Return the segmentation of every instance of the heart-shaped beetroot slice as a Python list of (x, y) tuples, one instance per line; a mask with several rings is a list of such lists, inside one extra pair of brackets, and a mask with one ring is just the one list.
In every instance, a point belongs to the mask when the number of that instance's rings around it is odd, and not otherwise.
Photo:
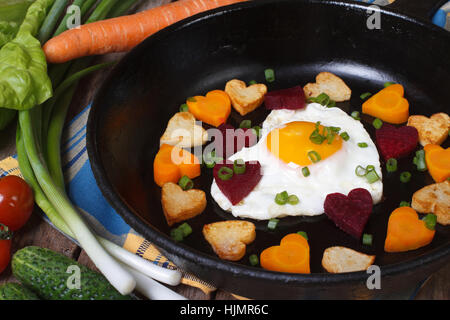
[(373, 200), (370, 193), (365, 189), (359, 188), (353, 190), (346, 196), (340, 193), (336, 193), (327, 195), (324, 205), (324, 209), (325, 213), (340, 229), (358, 239), (360, 239), (364, 229), (372, 212), (373, 204)]
[(302, 109), (306, 107), (306, 99), (304, 91), (302, 86), (296, 86), (296, 87), (274, 91), (267, 93), (265, 99), (265, 104), (266, 108), (271, 110), (284, 109), (288, 109), (293, 110)]
[(249, 129), (235, 129), (232, 125), (228, 124), (221, 124), (217, 129), (221, 132), (221, 137), (215, 137), (214, 144), (215, 142), (215, 147), (216, 155), (225, 159), (229, 158), (231, 156), (245, 147), (249, 147), (254, 145), (257, 141), (257, 137), (253, 130)]
[(217, 175), (220, 169), (225, 166), (233, 170), (233, 162), (228, 161), (225, 163), (220, 163), (216, 164), (213, 170), (213, 174), (216, 182), (219, 188), (222, 192), (230, 201), (234, 205), (238, 204), (241, 201), (254, 189), (261, 179), (262, 176), (261, 171), (261, 164), (257, 161), (246, 162), (246, 168), (245, 173), (241, 174), (234, 174), (232, 178), (228, 180), (223, 180)]
[(383, 157), (386, 161), (392, 158), (397, 159), (408, 155), (415, 150), (418, 144), (419, 139), (419, 135), (417, 129), (413, 127), (409, 126), (396, 127), (392, 125), (384, 123), (382, 127), (376, 131), (376, 139), (379, 150)]

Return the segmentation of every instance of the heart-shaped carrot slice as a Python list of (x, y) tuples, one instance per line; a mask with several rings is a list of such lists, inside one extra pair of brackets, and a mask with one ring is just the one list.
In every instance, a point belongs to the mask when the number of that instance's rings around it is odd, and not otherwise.
[(425, 153), (425, 158), (428, 170), (433, 179), (438, 183), (443, 182), (450, 177), (450, 148), (445, 149), (438, 145), (429, 144), (424, 147)]
[(189, 108), (189, 112), (193, 114), (197, 120), (204, 122), (213, 126), (217, 127), (226, 122), (231, 112), (231, 101), (228, 95), (225, 91), (219, 90), (215, 90), (210, 92), (209, 92), (204, 96), (196, 96), (188, 99), (187, 104)]
[(393, 84), (379, 92), (372, 97), (363, 104), (362, 109), (363, 113), (370, 115), (392, 124), (400, 124), (406, 122), (409, 116), (409, 102), (404, 97), (404, 89), (402, 85), (398, 84)]
[(274, 271), (292, 273), (310, 273), (310, 262), (309, 245), (306, 239), (302, 236), (298, 234), (289, 234), (282, 239), (279, 246), (275, 246), (267, 248), (261, 253), (260, 258), (261, 265), (264, 269)]
[(410, 207), (400, 207), (393, 211), (389, 219), (388, 224), (387, 236), (385, 242), (385, 246), (384, 250), (387, 252), (403, 252), (417, 249), (427, 245), (433, 240), (435, 231), (427, 228), (425, 221), (420, 220), (416, 211)]
[(192, 179), (200, 176), (201, 170), (198, 158), (186, 150), (170, 145), (164, 144), (161, 147), (154, 160), (154, 181), (161, 187), (166, 183), (170, 182), (177, 183), (185, 175)]

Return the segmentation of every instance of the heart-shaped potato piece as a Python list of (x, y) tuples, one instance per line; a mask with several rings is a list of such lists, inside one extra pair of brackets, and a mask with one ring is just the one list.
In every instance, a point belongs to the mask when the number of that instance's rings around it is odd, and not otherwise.
[(234, 221), (225, 221), (208, 224), (203, 227), (203, 234), (205, 238), (212, 247), (214, 251), (221, 259), (233, 261), (239, 261), (245, 254), (247, 245), (253, 242), (256, 236), (255, 225), (250, 222), (236, 220)]
[(433, 115), (429, 118), (425, 116), (421, 115), (414, 115), (409, 117), (407, 125), (414, 127), (418, 130), (419, 136), (419, 141), (422, 146), (426, 146), (428, 144), (433, 144), (440, 145), (445, 141), (448, 136), (449, 131), (450, 127), (450, 117), (445, 113), (438, 113)]
[(167, 144), (175, 146), (182, 148), (187, 146), (187, 148), (191, 147), (203, 145), (208, 139), (208, 135), (205, 129), (201, 125), (197, 125), (195, 117), (191, 113), (187, 112), (178, 112), (171, 118), (169, 122), (165, 132), (160, 140), (160, 145)]
[(190, 219), (202, 213), (205, 209), (207, 204), (205, 192), (201, 190), (194, 190), (184, 191), (179, 185), (170, 182), (163, 185), (162, 190), (162, 201), (161, 199), (164, 214), (166, 218), (168, 225), (171, 226), (176, 223)]
[(370, 255), (364, 254), (349, 248), (338, 246), (328, 248), (324, 251), (322, 261), (322, 265), (324, 269), (331, 273), (339, 273), (350, 272), (363, 271), (368, 269), (372, 265), (375, 260), (375, 255)]
[(341, 102), (350, 100), (352, 92), (351, 90), (342, 79), (335, 75), (329, 72), (320, 72), (316, 77), (316, 83), (309, 83), (304, 87), (304, 91), (307, 98), (316, 97), (323, 93), (327, 94), (332, 101)]
[(415, 210), (410, 207), (400, 207), (393, 211), (388, 222), (387, 237), (386, 235), (384, 250), (387, 252), (403, 252), (417, 249), (427, 245), (433, 240), (436, 231), (427, 228), (425, 221), (419, 219), (419, 216)]
[(417, 191), (413, 194), (412, 201), (411, 205), (413, 209), (420, 213), (434, 213), (437, 217), (437, 222), (443, 225), (450, 225), (450, 181), (447, 180), (441, 183), (433, 184), (425, 187)]
[(265, 96), (267, 92), (267, 86), (263, 84), (254, 84), (247, 87), (246, 83), (242, 81), (237, 79), (233, 79), (226, 84), (225, 91), (229, 96), (231, 100), (233, 108), (237, 111), (243, 116), (253, 111), (259, 107), (264, 101)]

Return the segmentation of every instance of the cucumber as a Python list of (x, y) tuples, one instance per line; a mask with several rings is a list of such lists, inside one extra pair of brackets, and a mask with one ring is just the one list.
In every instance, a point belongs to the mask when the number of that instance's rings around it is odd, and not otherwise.
[[(24, 285), (35, 292), (42, 298), (46, 300), (127, 300), (132, 297), (122, 295), (112, 287), (105, 277), (98, 273), (93, 271), (71, 259), (63, 255), (44, 248), (30, 246), (17, 251), (13, 256), (11, 264), (13, 275)], [(74, 268), (78, 267), (80, 271), (80, 289), (74, 288), (72, 284), (68, 286), (68, 280), (72, 279), (75, 274), (73, 270), (71, 272), (69, 267)], [(69, 281), (70, 284), (74, 283)]]
[(33, 292), (27, 288), (17, 283), (8, 283), (1, 286), (0, 287), (0, 301), (3, 300), (39, 300), (39, 297)]

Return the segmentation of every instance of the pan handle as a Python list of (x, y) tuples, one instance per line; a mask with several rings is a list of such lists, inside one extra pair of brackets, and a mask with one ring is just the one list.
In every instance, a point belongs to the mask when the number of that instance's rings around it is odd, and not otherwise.
[(433, 17), (437, 10), (445, 4), (449, 0), (396, 0), (387, 7), (394, 9), (400, 12), (406, 14), (419, 18), (430, 21)]

